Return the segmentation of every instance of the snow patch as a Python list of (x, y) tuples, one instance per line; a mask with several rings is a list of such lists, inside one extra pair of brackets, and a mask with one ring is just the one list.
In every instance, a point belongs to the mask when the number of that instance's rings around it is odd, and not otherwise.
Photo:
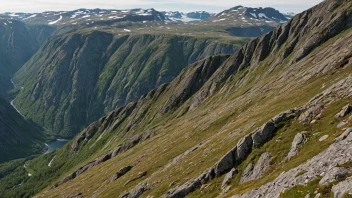
[(130, 32), (132, 31), (128, 29), (124, 29), (124, 31), (129, 32)]
[(26, 18), (25, 18), (21, 20), (26, 20), (37, 16), (35, 13), (34, 15), (32, 15)]
[(56, 24), (58, 22), (62, 19), (62, 15), (60, 15), (60, 18), (58, 20), (47, 23), (50, 25)]

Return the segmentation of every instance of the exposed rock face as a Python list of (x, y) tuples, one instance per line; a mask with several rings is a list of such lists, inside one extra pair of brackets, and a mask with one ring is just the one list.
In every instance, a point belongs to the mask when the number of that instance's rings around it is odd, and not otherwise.
[(345, 117), (347, 115), (351, 112), (352, 112), (352, 106), (351, 104), (347, 104), (347, 105), (343, 107), (341, 111), (335, 115), (335, 117), (336, 119)]
[(132, 166), (127, 166), (122, 168), (113, 175), (110, 180), (112, 182), (116, 180), (127, 173), (128, 172), (134, 167)]
[(249, 164), (245, 170), (241, 178), (240, 182), (243, 183), (249, 181), (258, 179), (262, 177), (267, 169), (269, 168), (271, 159), (270, 154), (267, 152), (266, 152), (262, 154), (254, 167), (252, 163)]
[[(131, 102), (138, 101), (143, 95), (165, 83), (169, 83), (178, 76), (184, 67), (209, 56), (220, 54), (230, 54), (237, 50), (236, 42), (227, 43), (212, 39), (169, 35), (149, 35), (117, 36), (113, 34), (99, 31), (85, 33), (76, 32), (68, 34), (59, 34), (49, 40), (43, 46), (16, 74), (15, 79), (16, 85), (25, 87), (15, 100), (15, 104), (26, 117), (31, 119), (38, 124), (64, 137), (71, 137), (75, 135), (90, 123), (97, 120), (107, 113), (119, 107), (124, 106)], [(207, 75), (212, 74), (212, 70), (217, 68), (215, 62), (213, 67), (205, 67), (203, 72), (199, 66), (199, 72), (189, 80), (202, 84), (194, 80)], [(176, 102), (181, 101), (198, 88), (189, 86), (185, 91)]]
[(352, 183), (352, 177), (350, 177), (343, 181), (337, 184), (332, 187), (332, 191), (334, 194), (334, 198), (340, 198), (344, 197), (345, 194), (352, 194), (352, 187), (351, 189)]
[[(350, 152), (352, 148), (352, 141), (348, 141), (348, 138), (340, 141), (337, 141), (333, 144), (327, 149), (311, 159), (295, 168), (283, 173), (274, 180), (266, 184), (255, 190), (245, 193), (241, 195), (236, 195), (232, 198), (242, 198), (263, 197), (278, 198), (281, 192), (290, 187), (295, 186), (300, 184), (304, 184), (308, 181), (314, 180), (323, 173), (327, 172), (332, 168), (338, 165), (338, 164), (342, 164), (352, 160), (352, 156)], [(335, 189), (340, 189), (345, 192), (351, 189), (346, 187), (351, 184), (346, 182), (336, 188), (333, 187), (333, 192), (339, 192)], [(305, 172), (304, 174), (296, 177), (296, 175), (302, 171)], [(352, 135), (350, 134), (348, 137)]]
[[(217, 73), (213, 75), (197, 94), (193, 97), (192, 102), (189, 106), (191, 111), (204, 100), (221, 88), (228, 78), (238, 73), (244, 69), (250, 67), (254, 67), (261, 61), (275, 53), (276, 61), (271, 64), (273, 68), (281, 64), (290, 54), (293, 58), (287, 65), (293, 64), (298, 62), (304, 58), (320, 45), (345, 30), (352, 26), (351, 19), (352, 15), (348, 11), (350, 4), (343, 0), (328, 0), (318, 5), (309, 10), (297, 15), (286, 23), (267, 34), (252, 40), (245, 45), (233, 55), (219, 68)], [(310, 71), (310, 75), (314, 75), (313, 72), (319, 72), (318, 70)], [(281, 48), (286, 44), (285, 50)], [(329, 12), (329, 16), (325, 15)], [(327, 28), (320, 28), (322, 27), (329, 27)]]
[(294, 140), (293, 140), (291, 148), (288, 154), (286, 159), (289, 160), (291, 159), (298, 154), (298, 150), (301, 145), (305, 143), (306, 139), (305, 134), (307, 132), (301, 132), (295, 135)]
[(348, 172), (349, 173), (347, 169), (342, 167), (333, 167), (332, 169), (328, 170), (328, 171), (320, 181), (319, 184), (321, 185), (325, 185), (340, 179), (342, 179), (347, 176)]

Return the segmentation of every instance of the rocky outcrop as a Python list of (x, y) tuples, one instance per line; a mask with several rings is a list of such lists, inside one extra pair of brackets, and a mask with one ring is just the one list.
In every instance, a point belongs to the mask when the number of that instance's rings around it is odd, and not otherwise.
[(319, 182), (319, 184), (322, 185), (326, 185), (335, 181), (340, 180), (345, 178), (348, 174), (349, 173), (347, 169), (342, 167), (334, 167), (326, 172), (324, 176)]
[(122, 168), (118, 171), (111, 177), (110, 182), (112, 182), (118, 179), (124, 175), (128, 172), (134, 167), (132, 166), (126, 166)]
[(301, 133), (296, 134), (292, 143), (291, 148), (286, 158), (288, 160), (290, 160), (298, 154), (298, 150), (300, 146), (301, 146), (306, 142), (306, 138), (305, 133), (307, 132), (299, 132)]
[(258, 179), (262, 177), (267, 169), (269, 168), (271, 159), (270, 154), (267, 152), (266, 152), (262, 154), (254, 167), (252, 163), (249, 163), (249, 164), (245, 170), (240, 180), (240, 183), (243, 183), (249, 181)]
[(332, 187), (331, 191), (334, 193), (334, 198), (342, 198), (347, 194), (351, 195), (352, 193), (352, 187), (351, 189), (352, 183), (352, 177), (350, 177), (345, 180), (345, 181), (340, 182)]
[(343, 107), (341, 111), (335, 115), (335, 117), (336, 119), (345, 117), (347, 115), (351, 112), (352, 112), (352, 106), (351, 104), (347, 104), (347, 105)]
[(306, 11), (295, 16), (284, 25), (279, 27), (267, 34), (252, 40), (245, 45), (240, 49), (226, 61), (193, 98), (189, 108), (190, 110), (194, 109), (204, 100), (218, 91), (229, 77), (241, 72), (246, 68), (258, 66), (259, 62), (275, 54), (274, 62), (270, 64), (272, 69), (280, 65), (285, 59), (291, 55), (292, 59), (285, 65), (289, 65), (297, 63), (309, 55), (312, 51), (331, 38), (352, 26), (351, 20), (352, 14), (348, 11), (350, 7), (350, 3), (343, 0), (328, 0)]
[[(287, 121), (293, 118), (295, 113), (299, 112), (299, 108), (295, 108), (281, 113), (275, 116), (270, 120), (262, 126), (258, 128), (248, 135), (239, 140), (237, 146), (232, 149), (227, 153), (212, 167), (208, 169), (199, 176), (193, 179), (178, 187), (171, 189), (167, 193), (163, 195), (163, 198), (184, 197), (198, 188), (203, 184), (207, 182), (228, 172), (248, 157), (255, 145), (260, 146), (264, 144), (264, 141), (268, 141), (274, 136), (277, 129), (276, 123), (277, 125), (284, 120)], [(270, 162), (270, 156), (268, 160), (268, 154), (264, 154), (258, 165), (256, 171), (255, 175), (259, 177), (262, 174), (260, 169), (264, 167), (268, 167), (268, 163)], [(254, 142), (253, 135), (256, 139), (256, 142)]]
[[(317, 178), (319, 176), (329, 172), (331, 168), (335, 167), (339, 164), (343, 164), (347, 162), (352, 160), (352, 156), (350, 154), (352, 147), (352, 139), (348, 141), (348, 137), (352, 136), (350, 133), (346, 139), (338, 138), (330, 147), (301, 165), (286, 172), (281, 173), (277, 178), (272, 181), (267, 183), (255, 190), (239, 195), (234, 195), (233, 198), (241, 198), (264, 197), (279, 197), (282, 192), (286, 189), (298, 185), (302, 185)], [(333, 188), (333, 192), (345, 192), (349, 190), (348, 185), (352, 185), (347, 182), (345, 182), (337, 188)], [(304, 172), (304, 174), (297, 175)], [(342, 189), (340, 191), (336, 189)]]
[(145, 183), (141, 183), (143, 184), (140, 184), (135, 187), (130, 191), (119, 196), (119, 198), (137, 198), (141, 196), (144, 192), (148, 190), (147, 184)]
[(234, 168), (226, 174), (222, 183), (221, 187), (223, 190), (224, 191), (228, 190), (226, 188), (230, 185), (231, 181), (235, 176), (236, 175), (238, 174), (238, 170)]
[(147, 171), (143, 171), (145, 172), (139, 172), (138, 175), (137, 175), (133, 178), (127, 181), (125, 184), (126, 185), (141, 178), (146, 176), (147, 175)]

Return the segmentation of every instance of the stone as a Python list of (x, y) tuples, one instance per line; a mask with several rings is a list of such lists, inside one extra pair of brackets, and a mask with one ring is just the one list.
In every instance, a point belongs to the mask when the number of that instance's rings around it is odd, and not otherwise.
[(318, 198), (321, 197), (321, 193), (317, 193), (319, 194), (316, 194), (314, 198)]
[(340, 136), (335, 139), (336, 142), (341, 141), (345, 139), (349, 136), (350, 136), (350, 135), (352, 132), (352, 128), (347, 128), (344, 132), (344, 133), (340, 135)]
[(334, 168), (330, 169), (320, 181), (319, 184), (321, 185), (325, 185), (340, 179), (344, 178), (348, 174), (348, 170), (346, 168), (340, 167), (332, 167)]
[(116, 180), (127, 173), (128, 172), (134, 167), (132, 166), (127, 166), (122, 168), (113, 175), (110, 180), (112, 182)]
[(351, 104), (347, 104), (347, 105), (343, 107), (341, 111), (335, 115), (335, 119), (338, 119), (344, 117), (350, 113), (351, 111), (352, 113), (352, 106)]
[(147, 183), (142, 183), (140, 184), (135, 187), (130, 191), (119, 196), (119, 198), (137, 198), (141, 196), (144, 192), (148, 190)]
[(292, 143), (291, 148), (286, 158), (288, 160), (292, 159), (292, 158), (298, 154), (298, 152), (299, 146), (300, 146), (306, 142), (306, 138), (304, 134), (307, 132), (301, 132), (297, 134), (296, 135)]
[(237, 148), (238, 147), (235, 147), (219, 160), (217, 164), (215, 166), (215, 175), (218, 176), (222, 175), (233, 168), (235, 164), (235, 160), (234, 153), (236, 152)]
[(325, 140), (329, 137), (329, 135), (325, 135), (323, 136), (318, 140), (321, 142)]
[(235, 175), (238, 174), (238, 170), (233, 168), (232, 170), (231, 168), (231, 171), (225, 175), (224, 180), (223, 180), (221, 188), (224, 189), (228, 186)]
[(235, 153), (236, 153), (235, 158), (238, 163), (242, 162), (251, 152), (252, 150), (253, 141), (251, 135), (247, 135), (249, 136), (246, 136), (239, 141), (237, 145), (237, 149)]
[(276, 129), (275, 124), (271, 121), (270, 121), (266, 123), (261, 127), (255, 130), (252, 134), (253, 145), (256, 147), (258, 147), (262, 145), (268, 141), (275, 135)]
[(337, 126), (338, 129), (341, 128), (347, 124), (347, 122), (343, 121), (341, 121)]
[(139, 172), (137, 176), (131, 179), (124, 184), (126, 185), (130, 183), (143, 177), (147, 175), (147, 171), (143, 171), (145, 172)]
[(333, 186), (331, 190), (334, 194), (334, 198), (340, 198), (344, 197), (345, 194), (352, 194), (352, 187), (351, 189), (352, 183), (352, 177), (350, 177), (346, 179), (346, 180), (339, 183)]
[(241, 178), (240, 182), (243, 183), (249, 181), (258, 179), (262, 177), (267, 169), (269, 168), (271, 159), (270, 154), (271, 153), (266, 152), (262, 154), (258, 160), (255, 166), (253, 167), (252, 163), (249, 164), (245, 170)]

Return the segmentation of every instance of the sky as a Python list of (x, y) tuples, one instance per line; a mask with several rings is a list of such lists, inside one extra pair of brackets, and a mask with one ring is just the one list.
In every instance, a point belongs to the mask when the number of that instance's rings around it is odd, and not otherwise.
[(57, 11), (65, 11), (83, 8), (93, 8), (116, 9), (145, 8), (154, 8), (161, 11), (180, 11), (184, 12), (195, 11), (205, 11), (217, 13), (235, 6), (240, 5), (250, 7), (272, 7), (284, 13), (289, 12), (299, 13), (323, 1), (321, 0), (0, 0), (0, 13), (7, 12), (30, 12)]

